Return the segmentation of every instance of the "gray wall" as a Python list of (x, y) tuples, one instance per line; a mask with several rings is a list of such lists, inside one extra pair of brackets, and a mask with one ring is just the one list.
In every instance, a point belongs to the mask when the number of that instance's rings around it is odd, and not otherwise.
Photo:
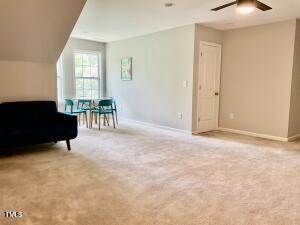
[[(219, 125), (220, 127), (286, 138), (300, 133), (300, 87), (300, 68), (298, 63), (300, 56), (300, 41), (299, 21), (296, 29), (296, 20), (290, 20), (276, 23), (246, 28), (231, 30), (223, 32), (199, 25), (191, 25), (136, 38), (109, 43), (107, 47), (107, 87), (108, 95), (116, 98), (121, 109), (121, 117), (195, 132), (197, 123), (196, 117), (197, 113), (197, 89), (199, 66), (199, 41), (204, 41), (222, 44), (222, 62)], [(133, 81), (120, 81), (120, 64), (121, 58), (127, 56), (133, 56)], [(183, 80), (190, 82), (188, 88), (183, 88)], [(183, 112), (183, 119), (179, 120), (177, 116), (179, 112)], [(230, 119), (230, 113), (234, 113), (234, 119)]]
[[(192, 95), (194, 51), (195, 25), (190, 25), (145, 36), (114, 42), (107, 43), (107, 86), (108, 96), (112, 96), (116, 98), (120, 109), (120, 115), (124, 118), (190, 131), (192, 124)], [(121, 57), (131, 56), (133, 59), (133, 81), (121, 81), (120, 76), (120, 69)], [(183, 84), (184, 80), (188, 81), (188, 87), (184, 89)], [(180, 111), (183, 115), (182, 120), (177, 118)]]
[(76, 91), (74, 75), (74, 65), (73, 52), (76, 51), (80, 50), (85, 51), (90, 51), (97, 52), (101, 53), (102, 65), (101, 71), (102, 69), (101, 86), (101, 96), (104, 96), (106, 91), (105, 89), (106, 85), (105, 74), (106, 70), (105, 65), (105, 44), (103, 43), (91, 41), (76, 39), (70, 38), (68, 41), (62, 54), (63, 62), (63, 77), (64, 75), (63, 84), (63, 97), (66, 98), (75, 98), (76, 96)]
[[(293, 63), (295, 31), (295, 20), (282, 22), (247, 28), (233, 30), (224, 32), (223, 46), (221, 84), (220, 107), (220, 126), (222, 127), (281, 137), (288, 137), (289, 115), (291, 86)], [(229, 113), (234, 113), (235, 117), (233, 120), (229, 118)]]

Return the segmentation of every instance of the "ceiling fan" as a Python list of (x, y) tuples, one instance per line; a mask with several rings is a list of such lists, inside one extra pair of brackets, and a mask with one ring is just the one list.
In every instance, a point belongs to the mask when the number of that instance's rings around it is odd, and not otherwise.
[(259, 1), (255, 0), (236, 0), (236, 1), (220, 6), (210, 10), (215, 11), (217, 11), (225, 8), (236, 4), (237, 6), (237, 11), (240, 13), (245, 14), (253, 12), (255, 8), (257, 8), (263, 11), (271, 10), (272, 8), (269, 6)]

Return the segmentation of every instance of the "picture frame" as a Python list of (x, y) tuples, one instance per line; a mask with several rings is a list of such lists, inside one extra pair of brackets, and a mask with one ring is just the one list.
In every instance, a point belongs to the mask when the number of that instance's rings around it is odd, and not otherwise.
[(121, 60), (121, 80), (124, 81), (131, 81), (132, 79), (132, 57), (123, 57)]

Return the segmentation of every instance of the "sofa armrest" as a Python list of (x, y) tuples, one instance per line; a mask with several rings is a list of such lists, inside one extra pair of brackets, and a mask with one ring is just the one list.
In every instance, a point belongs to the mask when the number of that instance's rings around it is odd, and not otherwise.
[(57, 118), (58, 122), (63, 124), (69, 127), (76, 127), (77, 129), (77, 116), (73, 115), (70, 115), (58, 112), (57, 114)]

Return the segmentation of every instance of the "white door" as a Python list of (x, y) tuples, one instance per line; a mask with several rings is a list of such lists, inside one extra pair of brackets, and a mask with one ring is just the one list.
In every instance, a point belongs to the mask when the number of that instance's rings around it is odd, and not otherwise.
[(210, 131), (218, 129), (219, 107), (219, 100), (220, 78), (221, 54), (221, 45), (210, 43), (204, 42), (200, 42), (199, 65), (198, 90), (198, 119), (197, 121), (198, 133)]

